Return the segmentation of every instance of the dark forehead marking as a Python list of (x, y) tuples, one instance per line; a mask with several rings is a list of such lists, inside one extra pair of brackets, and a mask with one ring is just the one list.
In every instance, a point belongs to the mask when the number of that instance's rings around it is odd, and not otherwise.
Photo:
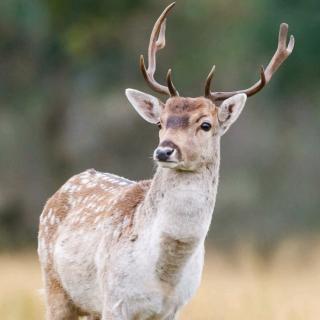
[(174, 115), (172, 116), (171, 116), (167, 119), (166, 128), (175, 128), (173, 129), (180, 128), (186, 128), (189, 124), (189, 117), (188, 115), (176, 116), (178, 115)]

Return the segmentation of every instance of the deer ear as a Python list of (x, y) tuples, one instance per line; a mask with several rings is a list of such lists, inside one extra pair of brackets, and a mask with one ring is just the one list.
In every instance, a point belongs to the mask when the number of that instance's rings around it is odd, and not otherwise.
[(141, 117), (147, 121), (154, 124), (158, 123), (160, 120), (160, 115), (161, 111), (164, 107), (164, 104), (157, 98), (151, 95), (132, 89), (126, 89), (125, 93), (129, 101)]
[(237, 94), (227, 99), (223, 102), (219, 108), (218, 113), (218, 118), (220, 126), (220, 134), (223, 135), (237, 119), (242, 111), (245, 104), (247, 98), (246, 94), (242, 93), (241, 94)]

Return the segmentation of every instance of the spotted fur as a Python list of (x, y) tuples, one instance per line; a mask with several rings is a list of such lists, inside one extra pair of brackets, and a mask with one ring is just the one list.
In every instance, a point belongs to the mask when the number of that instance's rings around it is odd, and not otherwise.
[[(136, 91), (131, 100), (140, 99), (142, 104), (135, 107), (146, 120), (156, 123), (160, 120), (164, 125), (160, 132), (159, 146), (175, 149), (175, 162), (160, 163), (152, 180), (135, 182), (118, 176), (90, 169), (71, 178), (48, 200), (40, 217), (38, 251), (45, 285), (47, 320), (77, 319), (81, 315), (93, 320), (174, 320), (179, 310), (193, 295), (200, 283), (204, 256), (204, 241), (210, 225), (218, 186), (220, 155), (220, 137), (238, 116), (244, 103), (243, 94), (223, 103), (219, 112), (210, 100), (203, 98), (172, 98), (164, 105), (159, 104), (161, 111), (152, 109), (159, 100), (149, 95), (142, 95)], [(198, 131), (203, 119), (213, 125), (209, 132)], [(169, 167), (176, 162), (176, 167)]]

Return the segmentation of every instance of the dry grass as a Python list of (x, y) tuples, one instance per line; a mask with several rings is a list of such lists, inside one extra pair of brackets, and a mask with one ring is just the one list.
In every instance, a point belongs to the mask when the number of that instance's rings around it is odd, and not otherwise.
[(44, 309), (39, 292), (39, 288), (41, 288), (41, 279), (39, 267), (35, 254), (18, 253), (20, 254), (8, 255), (10, 254), (0, 255), (0, 320), (37, 320), (44, 319)]
[[(320, 241), (297, 242), (291, 241), (283, 244), (276, 251), (272, 259), (267, 262), (260, 258), (249, 248), (241, 247), (232, 258), (224, 256), (214, 251), (207, 255), (206, 263), (202, 285), (193, 300), (185, 308), (181, 314), (180, 320), (295, 320), (319, 320), (320, 313)], [(12, 255), (6, 254), (0, 255), (0, 320), (33, 320), (44, 319), (44, 311), (42, 299), (38, 291), (41, 286), (41, 281), (38, 263), (34, 254), (19, 253)]]
[(253, 250), (243, 247), (237, 253), (237, 258), (232, 261), (213, 254), (206, 265), (202, 284), (197, 294), (190, 304), (186, 306), (182, 314), (181, 320), (265, 320), (320, 320), (320, 242), (309, 241), (304, 243), (291, 241), (282, 244), (276, 251), (272, 259), (267, 262), (257, 256)]

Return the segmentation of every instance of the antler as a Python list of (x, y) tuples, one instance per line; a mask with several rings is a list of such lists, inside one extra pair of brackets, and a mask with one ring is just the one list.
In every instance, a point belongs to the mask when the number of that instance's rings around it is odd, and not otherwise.
[(291, 53), (294, 47), (294, 38), (292, 34), (289, 41), (288, 46), (286, 45), (287, 39), (288, 30), (288, 26), (286, 23), (282, 23), (279, 30), (278, 45), (277, 49), (275, 53), (269, 63), (265, 71), (262, 65), (261, 67), (260, 74), (260, 80), (253, 85), (247, 89), (230, 92), (211, 92), (210, 89), (211, 82), (215, 67), (214, 65), (207, 78), (205, 86), (205, 96), (215, 101), (219, 101), (224, 100), (236, 94), (240, 93), (244, 93), (248, 96), (252, 96), (258, 92), (269, 82), (273, 75), (277, 70), (280, 66), (287, 58)]
[(172, 82), (171, 77), (171, 69), (168, 70), (167, 79), (167, 87), (160, 84), (154, 79), (154, 75), (156, 68), (156, 55), (157, 51), (165, 47), (165, 38), (166, 18), (169, 12), (174, 6), (176, 2), (174, 2), (166, 7), (156, 22), (153, 28), (150, 39), (148, 50), (148, 68), (146, 68), (143, 55), (140, 56), (140, 67), (143, 75), (150, 88), (159, 93), (166, 94), (170, 96), (177, 96), (179, 95)]

